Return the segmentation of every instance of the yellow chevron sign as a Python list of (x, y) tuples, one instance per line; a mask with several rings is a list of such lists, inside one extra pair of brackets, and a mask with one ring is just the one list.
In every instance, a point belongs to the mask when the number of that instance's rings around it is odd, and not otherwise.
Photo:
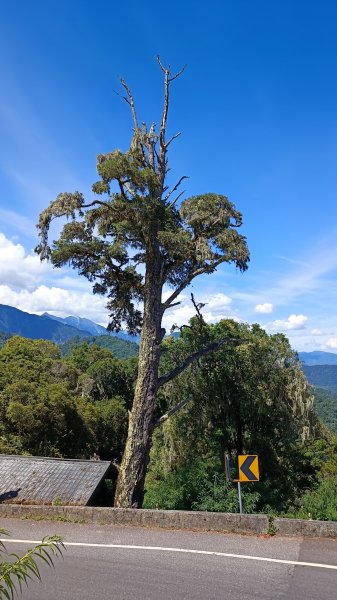
[(239, 480), (240, 482), (259, 481), (259, 470), (258, 455), (239, 455), (238, 460)]

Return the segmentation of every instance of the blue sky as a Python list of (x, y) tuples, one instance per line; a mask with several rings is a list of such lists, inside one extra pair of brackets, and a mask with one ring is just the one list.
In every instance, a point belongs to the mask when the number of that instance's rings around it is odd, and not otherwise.
[[(251, 251), (250, 269), (242, 275), (232, 267), (223, 268), (215, 275), (195, 281), (193, 291), (198, 299), (206, 301), (206, 316), (211, 322), (227, 315), (248, 322), (258, 322), (270, 332), (284, 331), (296, 350), (323, 349), (337, 351), (337, 167), (337, 5), (333, 0), (311, 1), (224, 0), (206, 3), (173, 0), (169, 3), (93, 0), (20, 1), (1, 7), (0, 40), (1, 97), (0, 106), (0, 302), (35, 313), (78, 314), (106, 324), (107, 318), (103, 298), (92, 297), (89, 285), (72, 271), (52, 269), (33, 255), (38, 215), (59, 192), (78, 189), (90, 195), (90, 185), (96, 180), (95, 156), (116, 148), (127, 149), (132, 127), (126, 104), (113, 92), (119, 89), (118, 78), (123, 75), (134, 92), (141, 121), (159, 120), (162, 95), (162, 78), (154, 57), (158, 54), (176, 70), (186, 63), (188, 68), (173, 87), (169, 132), (183, 132), (171, 150), (170, 162), (174, 176), (188, 175), (186, 195), (215, 192), (227, 195), (244, 215), (243, 229)], [(192, 313), (187, 293), (164, 324), (186, 321)]]

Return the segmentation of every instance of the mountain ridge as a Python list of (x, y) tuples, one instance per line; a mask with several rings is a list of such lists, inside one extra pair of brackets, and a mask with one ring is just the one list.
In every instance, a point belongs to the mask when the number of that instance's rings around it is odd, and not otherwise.
[(326, 365), (302, 365), (302, 369), (306, 376), (309, 383), (314, 386), (324, 389), (329, 389), (337, 392), (337, 365)]
[(132, 336), (122, 331), (114, 333), (109, 331), (104, 326), (100, 325), (89, 319), (77, 316), (68, 316), (64, 318), (53, 315), (49, 313), (45, 312), (42, 316), (58, 321), (76, 328), (82, 331), (86, 331), (92, 335), (96, 336), (103, 335), (107, 336), (108, 335), (116, 337), (125, 341), (136, 342), (136, 344), (139, 340), (139, 336)]
[(47, 339), (59, 344), (63, 343), (74, 337), (86, 339), (102, 336), (120, 339), (122, 341), (135, 344), (139, 343), (139, 336), (132, 336), (124, 332), (114, 333), (109, 332), (102, 326), (88, 319), (77, 316), (71, 316), (64, 318), (55, 316), (45, 312), (41, 315), (32, 314), (8, 305), (0, 304), (0, 332), (7, 334), (14, 334), (33, 339)]
[(78, 330), (74, 327), (53, 320), (46, 317), (28, 313), (11, 306), (0, 304), (0, 331), (23, 336), (32, 339), (47, 339), (59, 344), (77, 335), (82, 338), (87, 338), (92, 335), (87, 332)]
[(299, 360), (305, 365), (311, 366), (322, 365), (337, 365), (337, 353), (328, 352), (316, 350), (309, 352), (298, 352)]

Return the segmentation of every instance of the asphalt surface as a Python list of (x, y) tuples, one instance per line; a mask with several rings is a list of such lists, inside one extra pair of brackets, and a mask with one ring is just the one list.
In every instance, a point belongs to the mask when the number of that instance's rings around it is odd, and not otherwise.
[(68, 545), (63, 559), (56, 559), (54, 569), (41, 565), (42, 582), (32, 581), (22, 594), (22, 600), (108, 600), (161, 600), (203, 599), (258, 600), (331, 600), (337, 597), (337, 540), (245, 536), (215, 533), (91, 525), (77, 525), (58, 522), (39, 522), (15, 519), (2, 519), (0, 526), (10, 531), (12, 540), (26, 540), (8, 542), (7, 547), (10, 552), (22, 553), (46, 535), (56, 533), (63, 536), (65, 542), (79, 545)]

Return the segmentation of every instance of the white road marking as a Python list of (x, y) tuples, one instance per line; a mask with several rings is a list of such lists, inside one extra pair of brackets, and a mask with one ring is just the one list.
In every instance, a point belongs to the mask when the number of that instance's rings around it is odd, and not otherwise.
[[(141, 550), (180, 553), (216, 556), (228, 558), (233, 558), (245, 560), (252, 560), (266, 562), (289, 565), (316, 568), (323, 568), (333, 570), (337, 570), (337, 565), (289, 560), (265, 557), (239, 554), (228, 553), (216, 551), (198, 550), (172, 547), (150, 546), (137, 545), (117, 544), (86, 543), (84, 542), (63, 542), (65, 546), (102, 548), (118, 549)], [(32, 544), (36, 545), (41, 543), (41, 540), (32, 540), (12, 539), (0, 538), (0, 542), (4, 542), (6, 545), (11, 543)]]

